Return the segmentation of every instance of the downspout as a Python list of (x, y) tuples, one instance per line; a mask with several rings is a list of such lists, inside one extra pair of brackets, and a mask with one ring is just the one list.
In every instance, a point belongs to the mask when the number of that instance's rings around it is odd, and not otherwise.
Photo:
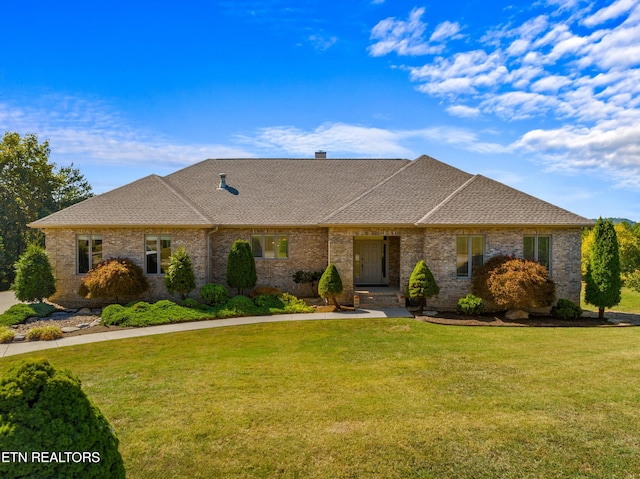
[(206, 272), (207, 282), (210, 283), (211, 281), (211, 235), (218, 232), (219, 226), (215, 226), (215, 228), (207, 233), (207, 263)]

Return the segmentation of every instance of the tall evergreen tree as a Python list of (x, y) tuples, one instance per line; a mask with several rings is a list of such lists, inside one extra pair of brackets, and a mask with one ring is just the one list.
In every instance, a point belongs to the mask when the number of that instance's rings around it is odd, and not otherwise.
[(420, 260), (416, 265), (410, 277), (409, 282), (408, 293), (410, 298), (419, 300), (419, 312), (421, 315), (426, 303), (426, 299), (436, 295), (439, 293), (439, 288), (432, 273), (424, 260)]
[(594, 228), (594, 238), (589, 258), (585, 279), (586, 283), (585, 292), (585, 301), (599, 308), (599, 318), (604, 318), (604, 310), (620, 303), (622, 283), (618, 241), (613, 223), (609, 220), (604, 221), (600, 217)]
[(251, 247), (248, 241), (244, 240), (236, 240), (232, 246), (228, 257), (227, 268), (227, 283), (230, 287), (235, 288), (240, 295), (245, 291), (254, 288), (257, 282), (257, 275), (255, 261)]

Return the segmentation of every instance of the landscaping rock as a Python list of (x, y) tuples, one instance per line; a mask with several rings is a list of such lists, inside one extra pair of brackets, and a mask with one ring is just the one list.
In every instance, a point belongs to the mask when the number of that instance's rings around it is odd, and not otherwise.
[(101, 322), (101, 318), (98, 318), (96, 319), (90, 323), (90, 327), (92, 327), (99, 326)]
[(76, 326), (80, 329), (82, 329), (90, 327), (90, 323), (81, 323)]
[(93, 315), (92, 311), (88, 308), (81, 308), (76, 314), (79, 316), (89, 316)]
[(24, 341), (26, 337), (26, 335), (21, 333), (17, 333), (14, 337), (13, 341), (20, 342), (20, 341)]
[(36, 317), (30, 317), (25, 320), (25, 324), (30, 324), (40, 320), (40, 318)]
[(61, 331), (64, 333), (69, 333), (77, 331), (81, 329), (80, 327), (72, 326), (69, 326), (61, 328)]
[(510, 310), (505, 313), (505, 318), (509, 320), (513, 320), (528, 319), (530, 314), (526, 311), (520, 310)]
[(50, 315), (52, 319), (66, 319), (69, 317), (70, 313), (67, 311), (59, 311), (55, 312)]

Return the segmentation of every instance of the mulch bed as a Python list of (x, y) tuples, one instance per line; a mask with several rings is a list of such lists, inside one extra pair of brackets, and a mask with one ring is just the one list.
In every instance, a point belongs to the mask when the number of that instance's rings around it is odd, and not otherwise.
[(606, 319), (602, 320), (595, 318), (584, 317), (576, 320), (564, 320), (555, 318), (548, 316), (532, 316), (528, 319), (514, 320), (510, 320), (505, 318), (504, 314), (493, 314), (487, 313), (477, 316), (471, 316), (458, 314), (454, 312), (440, 312), (435, 316), (416, 316), (416, 319), (427, 322), (444, 325), (467, 326), (491, 326), (514, 327), (616, 327), (617, 325), (610, 323)]

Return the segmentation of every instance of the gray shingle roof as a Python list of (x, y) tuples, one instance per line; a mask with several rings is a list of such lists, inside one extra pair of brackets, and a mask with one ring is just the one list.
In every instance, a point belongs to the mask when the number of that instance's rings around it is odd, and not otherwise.
[[(162, 178), (152, 175), (70, 207), (34, 222), (29, 226), (41, 228), (50, 227), (167, 226), (181, 227), (246, 226), (380, 225), (560, 225), (583, 226), (592, 224), (586, 219), (502, 184), (478, 175), (474, 176), (429, 157), (423, 156), (413, 161), (393, 159), (211, 159), (188, 167)], [(221, 172), (226, 174), (228, 189), (218, 189)]]

